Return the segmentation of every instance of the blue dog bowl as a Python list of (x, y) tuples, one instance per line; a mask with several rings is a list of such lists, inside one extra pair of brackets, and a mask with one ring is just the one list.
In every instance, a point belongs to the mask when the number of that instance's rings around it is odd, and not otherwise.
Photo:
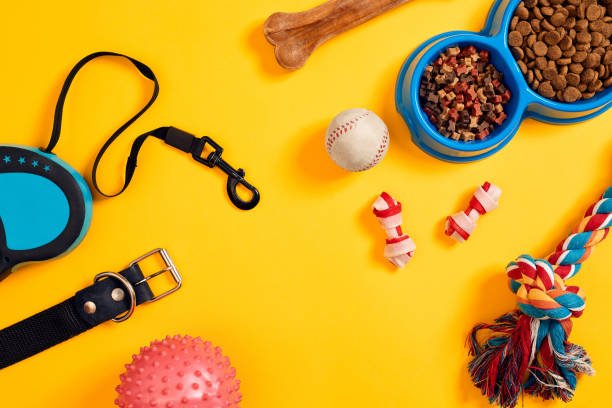
[[(522, 121), (526, 118), (533, 118), (543, 122), (555, 124), (569, 124), (587, 120), (608, 110), (612, 102), (612, 86), (588, 100), (582, 100), (572, 103), (562, 103), (545, 98), (530, 88), (511, 53), (507, 38), (508, 31), (514, 12), (521, 0), (496, 0), (489, 14), (486, 25), (481, 33), (462, 31), (449, 32), (433, 37), (415, 50), (404, 63), (400, 71), (396, 86), (396, 107), (409, 127), (414, 143), (427, 153), (437, 158), (452, 162), (468, 162), (485, 158), (504, 147), (516, 133)], [(506, 86), (510, 89), (512, 96), (505, 108), (508, 118), (490, 134), (488, 138), (481, 141), (465, 142), (452, 140), (441, 135), (422, 110), (419, 98), (419, 89), (422, 76), (426, 66), (430, 64), (442, 53), (450, 47), (473, 45), (479, 49), (489, 51), (491, 61), (499, 71), (503, 73)]]

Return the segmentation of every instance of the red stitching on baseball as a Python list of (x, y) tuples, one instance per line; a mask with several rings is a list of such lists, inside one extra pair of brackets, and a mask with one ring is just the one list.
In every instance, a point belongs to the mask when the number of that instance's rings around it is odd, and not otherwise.
[(327, 143), (327, 149), (330, 154), (334, 144), (339, 137), (347, 133), (351, 130), (357, 125), (359, 121), (367, 117), (370, 113), (368, 110), (359, 115), (339, 125), (331, 131)]
[(382, 156), (386, 149), (388, 145), (389, 137), (388, 129), (386, 129), (378, 149), (377, 153), (373, 159), (366, 165), (358, 170), (359, 171), (364, 171), (369, 169), (376, 165)]

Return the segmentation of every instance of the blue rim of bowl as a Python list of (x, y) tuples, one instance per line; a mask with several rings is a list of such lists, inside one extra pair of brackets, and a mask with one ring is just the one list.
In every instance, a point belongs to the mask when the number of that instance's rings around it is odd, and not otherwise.
[[(414, 71), (408, 94), (414, 101), (415, 108), (413, 113), (415, 120), (420, 121), (425, 132), (436, 142), (451, 149), (471, 153), (482, 151), (486, 153), (493, 153), (498, 144), (503, 143), (514, 135), (515, 129), (505, 129), (511, 126), (513, 120), (522, 121), (523, 109), (518, 108), (513, 116), (509, 116), (503, 124), (496, 127), (494, 136), (481, 141), (461, 142), (443, 136), (431, 122), (423, 112), (418, 93), (422, 76), (426, 66), (430, 64), (440, 53), (451, 47), (462, 44), (474, 45), (478, 50), (486, 50), (491, 52), (495, 45), (493, 37), (470, 31), (455, 31), (440, 34), (430, 39), (417, 48), (405, 62), (400, 71), (396, 87), (396, 106), (404, 118), (408, 118), (410, 114), (403, 103), (402, 93), (407, 76), (406, 74), (413, 62), (418, 58)], [(509, 74), (505, 67), (500, 67), (494, 64), (499, 71), (503, 73), (505, 79)], [(512, 98), (521, 98), (521, 92), (514, 90)]]
[[(450, 149), (467, 153), (484, 152), (468, 157), (448, 156), (429, 147), (418, 140), (418, 146), (435, 156), (453, 161), (469, 161), (485, 157), (496, 152), (508, 143), (517, 132), (523, 119), (530, 117), (540, 121), (555, 124), (565, 124), (581, 122), (604, 113), (612, 106), (612, 86), (592, 98), (571, 103), (554, 101), (540, 95), (529, 86), (510, 50), (507, 38), (511, 21), (517, 6), (522, 0), (497, 0), (491, 8), (484, 29), (480, 32), (464, 31), (453, 31), (442, 33), (429, 39), (416, 48), (405, 61), (400, 70), (395, 90), (396, 108), (410, 127), (415, 128), (411, 116), (402, 99), (403, 91), (407, 72), (415, 59), (419, 59), (415, 67), (409, 94), (411, 98), (415, 98), (414, 120), (420, 121), (425, 132), (436, 142)], [(463, 41), (455, 39), (458, 36), (476, 38), (480, 44), (484, 44), (481, 48), (490, 50), (491, 45), (499, 44), (503, 48), (496, 51), (510, 58), (504, 63), (512, 72), (507, 72), (506, 67), (495, 67), (506, 75), (511, 75), (517, 82), (518, 92), (513, 92), (513, 97), (519, 96), (521, 100), (514, 115), (520, 117), (515, 128), (504, 132), (504, 124), (509, 127), (511, 123), (505, 123), (498, 127), (494, 136), (483, 141), (459, 142), (443, 137), (424, 114), (418, 95), (420, 81), (425, 68), (435, 57), (441, 51)], [(548, 116), (538, 112), (538, 108), (563, 113), (576, 114), (580, 116), (568, 118)], [(414, 129), (410, 129), (414, 140)], [(445, 46), (439, 45), (444, 42)]]

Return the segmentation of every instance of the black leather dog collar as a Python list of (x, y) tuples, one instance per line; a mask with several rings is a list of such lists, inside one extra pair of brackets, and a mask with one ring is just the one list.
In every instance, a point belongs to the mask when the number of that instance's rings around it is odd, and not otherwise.
[[(118, 273), (104, 272), (95, 277), (94, 284), (78, 292), (71, 298), (0, 331), (0, 369), (16, 363), (73, 337), (109, 320), (119, 322), (127, 320), (132, 314), (137, 305), (158, 300), (176, 291), (181, 287), (182, 279), (178, 271), (167, 253), (164, 249), (156, 249), (132, 262), (129, 267)], [(174, 281), (174, 287), (159, 295), (155, 295), (148, 284), (149, 280), (167, 272)], [(148, 276), (144, 275), (139, 265), (141, 261), (155, 255), (160, 255), (166, 267)]]

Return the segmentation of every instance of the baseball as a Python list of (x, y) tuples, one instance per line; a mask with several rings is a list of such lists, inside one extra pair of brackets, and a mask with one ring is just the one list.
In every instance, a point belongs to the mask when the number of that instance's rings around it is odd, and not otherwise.
[(326, 132), (326, 147), (329, 154), (336, 164), (349, 171), (356, 172), (368, 170), (378, 164), (385, 157), (389, 144), (389, 133), (386, 125), (376, 114), (366, 109), (350, 109), (342, 112), (333, 119)]

